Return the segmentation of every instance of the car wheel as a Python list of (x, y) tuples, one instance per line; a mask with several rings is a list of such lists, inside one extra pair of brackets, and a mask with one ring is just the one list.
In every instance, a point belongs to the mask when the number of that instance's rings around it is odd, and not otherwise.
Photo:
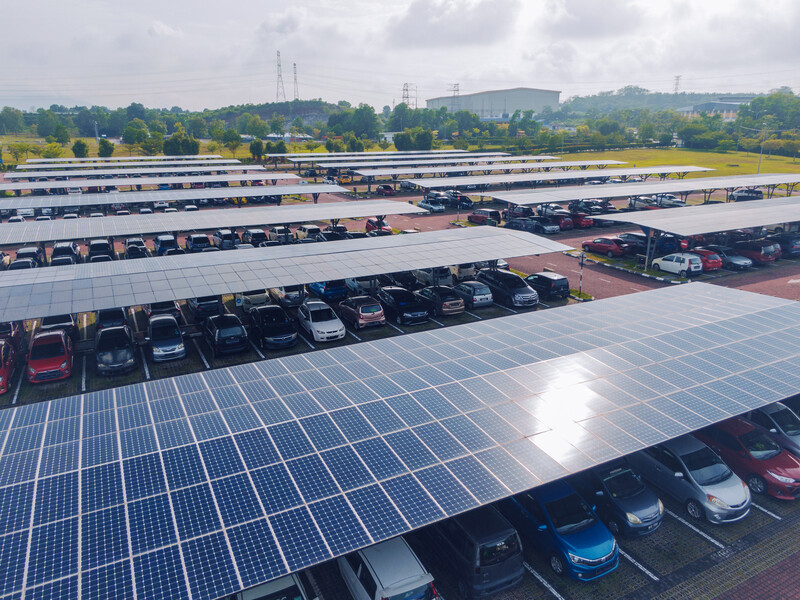
[(688, 277), (687, 276), (687, 271), (685, 270), (681, 270), (679, 273), (679, 277), (684, 278)]
[(621, 527), (619, 523), (616, 519), (611, 519), (607, 524), (608, 528), (615, 537), (619, 536), (621, 532)]
[(397, 313), (396, 317), (396, 321), (398, 325), (403, 325), (403, 320), (401, 315)]
[(760, 495), (765, 494), (767, 490), (767, 485), (764, 479), (757, 475), (753, 474), (746, 477), (746, 482), (751, 491), (755, 494)]
[(612, 258), (614, 257), (614, 253), (612, 251), (608, 251), (610, 252), (607, 252), (607, 257)]
[(464, 600), (470, 600), (472, 597), (471, 591), (463, 580), (458, 580), (458, 593), (460, 597)]
[(704, 509), (697, 501), (693, 500), (689, 500), (686, 504), (686, 508), (687, 512), (692, 519), (699, 520), (704, 517)]
[(550, 566), (554, 573), (559, 576), (563, 576), (565, 573), (565, 567), (563, 559), (555, 553), (551, 554), (549, 562), (550, 562)]
[(588, 245), (583, 245), (582, 250), (585, 252), (589, 252), (590, 250)]
[(657, 263), (653, 263), (652, 265), (652, 269), (655, 271), (660, 271), (660, 265)]

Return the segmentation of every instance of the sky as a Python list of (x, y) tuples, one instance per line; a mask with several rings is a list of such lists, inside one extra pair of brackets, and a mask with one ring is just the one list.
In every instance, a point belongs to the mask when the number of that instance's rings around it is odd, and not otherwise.
[(401, 102), (404, 82), (409, 84), (411, 102), (424, 107), (426, 98), (449, 95), (457, 82), (461, 94), (513, 87), (533, 87), (562, 91), (561, 99), (634, 85), (659, 92), (672, 92), (678, 75), (680, 91), (717, 92), (764, 92), (786, 85), (800, 92), (800, 39), (794, 27), (800, 20), (800, 3), (796, 0), (350, 0), (240, 0), (228, 3), (208, 0), (136, 0), (132, 3), (106, 0), (2, 0), (4, 69), (0, 82), (0, 104), (28, 110), (52, 104), (122, 106), (138, 101), (149, 107), (180, 107), (190, 110), (275, 101), (278, 97), (277, 52), (281, 54), (283, 89), (287, 100), (295, 97), (293, 67), (296, 63), (298, 98), (371, 104), (378, 110)]

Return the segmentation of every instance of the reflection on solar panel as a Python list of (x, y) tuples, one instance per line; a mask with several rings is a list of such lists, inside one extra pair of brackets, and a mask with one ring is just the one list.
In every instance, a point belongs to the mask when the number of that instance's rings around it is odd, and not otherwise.
[[(475, 154), (471, 153), (444, 157), (436, 156), (424, 159), (406, 160), (403, 156), (401, 160), (366, 162), (360, 161), (350, 162), (326, 163), (322, 166), (330, 168), (346, 168), (363, 169), (373, 167), (381, 168), (414, 166), (421, 165), (446, 165), (480, 163), (515, 162), (546, 161), (558, 159), (556, 156), (544, 155), (526, 155), (520, 156)], [(408, 171), (397, 171), (402, 174)]]
[(529, 172), (533, 170), (567, 169), (575, 167), (584, 168), (592, 166), (602, 166), (626, 164), (622, 161), (612, 160), (588, 160), (586, 161), (563, 161), (536, 163), (517, 162), (475, 166), (424, 167), (401, 169), (393, 169), (385, 168), (356, 170), (357, 174), (365, 176), (394, 176), (402, 174), (410, 174), (417, 175), (460, 172), (469, 173), (485, 171), (500, 171), (521, 170)]
[(198, 189), (134, 191), (119, 193), (106, 193), (51, 195), (44, 196), (32, 195), (18, 196), (11, 198), (0, 198), (0, 208), (9, 209), (54, 207), (77, 207), (124, 204), (149, 204), (157, 202), (186, 202), (190, 203), (219, 198), (245, 198), (266, 196), (315, 195), (323, 193), (345, 193), (351, 191), (337, 185), (327, 184), (312, 184), (304, 185), (296, 184), (294, 185), (256, 186), (238, 186)]
[(206, 155), (153, 156), (104, 157), (70, 158), (37, 158), (27, 159), (26, 163), (71, 163), (94, 162), (136, 161), (148, 162), (167, 161), (197, 160), (208, 159), (222, 159), (222, 155), (211, 154)]
[(411, 204), (382, 200), (371, 200), (272, 207), (238, 208), (144, 215), (111, 216), (99, 218), (17, 223), (10, 223), (0, 229), (0, 246), (16, 244), (109, 237), (119, 237), (153, 233), (195, 231), (227, 227), (247, 227), (284, 224), (295, 224), (321, 220), (355, 218), (379, 215), (422, 213), (428, 212)]
[(745, 202), (701, 205), (631, 213), (604, 215), (597, 215), (605, 220), (630, 223), (684, 236), (734, 230), (742, 228), (758, 227), (800, 221), (800, 196), (790, 196)]
[(303, 163), (312, 162), (317, 164), (322, 167), (328, 167), (330, 163), (337, 163), (343, 161), (353, 165), (362, 164), (367, 161), (385, 161), (380, 164), (394, 164), (390, 161), (399, 160), (413, 160), (424, 162), (431, 158), (441, 158), (446, 159), (452, 156), (456, 158), (463, 156), (473, 158), (481, 157), (502, 156), (507, 154), (503, 152), (472, 152), (461, 154), (457, 153), (451, 154), (411, 154), (399, 155), (392, 153), (386, 155), (378, 156), (355, 155), (347, 157), (338, 153), (327, 155), (308, 155), (301, 157), (288, 159), (292, 162), (297, 163)]
[[(140, 598), (217, 598), (332, 558), (794, 394), (800, 384), (800, 304), (719, 286), (694, 283), (545, 311), (529, 313), (156, 381), (0, 411), (0, 497), (5, 561), (0, 593), (50, 600), (128, 598), (134, 585)], [(282, 389), (296, 390), (307, 399), (297, 410)], [(715, 359), (721, 353), (744, 358), (727, 367)], [(673, 375), (692, 373), (679, 388), (671, 383)], [(401, 386), (379, 392), (386, 381)], [(703, 369), (685, 368), (699, 361)]]
[(696, 191), (720, 189), (733, 189), (753, 187), (788, 185), (800, 183), (800, 174), (777, 173), (777, 174), (742, 175), (718, 177), (708, 177), (652, 182), (643, 182), (624, 184), (610, 184), (587, 186), (572, 186), (554, 189), (507, 191), (498, 191), (486, 194), (500, 201), (510, 202), (520, 205), (566, 202), (576, 200), (627, 197), (635, 195), (649, 195), (661, 193), (683, 193)]
[[(102, 162), (83, 162), (75, 164), (71, 163), (22, 164), (17, 165), (17, 170), (25, 170), (36, 171), (50, 169), (80, 169), (101, 168), (142, 167), (150, 164), (142, 161), (135, 161), (127, 162), (120, 161), (112, 163)], [(240, 164), (240, 161), (235, 159), (207, 159), (203, 160), (161, 161), (151, 163), (160, 166), (164, 166), (177, 165), (181, 166), (192, 165), (211, 165)]]
[(0, 322), (142, 304), (329, 280), (380, 274), (390, 272), (568, 250), (568, 246), (527, 233), (489, 227), (470, 228), (426, 232), (414, 235), (380, 237), (320, 243), (149, 258), (5, 272), (0, 277)]
[(167, 185), (193, 183), (212, 183), (258, 181), (270, 181), (300, 179), (295, 174), (268, 171), (251, 174), (166, 176), (159, 177), (123, 178), (116, 178), (96, 180), (81, 179), (83, 180), (31, 182), (0, 183), (0, 191), (46, 190), (57, 189), (75, 189), (93, 187), (106, 187), (110, 186), (123, 187)]
[(77, 169), (57, 171), (47, 171), (27, 172), (21, 171), (6, 173), (5, 179), (37, 178), (52, 177), (66, 177), (90, 179), (100, 178), (108, 176), (137, 177), (141, 175), (172, 174), (209, 173), (222, 171), (231, 172), (265, 171), (265, 167), (261, 165), (245, 165), (237, 164), (231, 165), (178, 166), (164, 167), (160, 165), (156, 167), (124, 168), (89, 169)]
[(478, 186), (485, 185), (509, 185), (515, 183), (572, 180), (584, 180), (602, 177), (624, 177), (636, 175), (642, 176), (655, 175), (666, 176), (670, 174), (682, 174), (714, 170), (708, 168), (692, 166), (656, 166), (639, 168), (589, 170), (577, 171), (496, 175), (411, 179), (406, 180), (417, 186), (425, 189), (446, 187), (453, 188), (461, 188), (472, 185)]

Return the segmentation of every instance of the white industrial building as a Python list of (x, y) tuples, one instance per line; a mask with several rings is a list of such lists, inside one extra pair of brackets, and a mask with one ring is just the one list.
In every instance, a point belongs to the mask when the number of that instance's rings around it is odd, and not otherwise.
[(512, 88), (514, 89), (496, 90), (467, 94), (443, 96), (425, 100), (428, 109), (437, 110), (444, 106), (450, 112), (456, 112), (460, 110), (467, 110), (473, 112), (483, 119), (490, 120), (509, 118), (516, 110), (532, 110), (539, 114), (545, 106), (549, 106), (554, 110), (558, 108), (560, 91), (531, 88)]

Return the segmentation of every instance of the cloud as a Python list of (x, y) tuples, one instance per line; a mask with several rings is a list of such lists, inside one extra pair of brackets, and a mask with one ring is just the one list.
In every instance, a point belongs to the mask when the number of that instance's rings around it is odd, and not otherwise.
[(552, 38), (599, 38), (615, 36), (640, 35), (639, 29), (644, 23), (644, 8), (634, 0), (550, 0), (547, 4), (547, 10), (542, 19), (536, 24), (539, 31)]
[(148, 34), (155, 37), (162, 37), (166, 38), (179, 37), (179, 38), (184, 36), (183, 32), (157, 20), (153, 22), (147, 30)]

